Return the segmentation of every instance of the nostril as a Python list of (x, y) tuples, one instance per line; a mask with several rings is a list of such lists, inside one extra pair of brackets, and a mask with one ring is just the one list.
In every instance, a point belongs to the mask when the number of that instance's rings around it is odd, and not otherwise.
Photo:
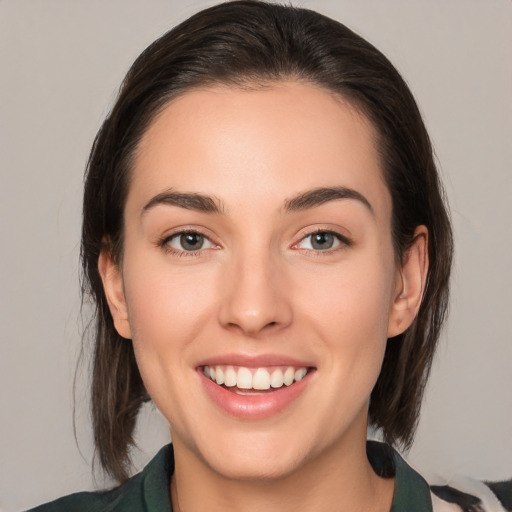
[(261, 293), (249, 287), (244, 293), (243, 287), (234, 287), (223, 299), (220, 303), (218, 320), (222, 326), (231, 330), (239, 330), (245, 334), (251, 336), (257, 335), (263, 331), (268, 332), (274, 332), (280, 328), (289, 325), (292, 319), (291, 303), (283, 296), (275, 297)]

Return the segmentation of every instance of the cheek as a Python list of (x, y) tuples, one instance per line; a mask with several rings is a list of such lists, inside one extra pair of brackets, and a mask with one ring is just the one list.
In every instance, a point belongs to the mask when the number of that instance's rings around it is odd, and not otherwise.
[(187, 267), (180, 269), (173, 268), (165, 262), (165, 258), (156, 258), (152, 261), (146, 258), (138, 260), (142, 263), (128, 261), (125, 265), (125, 294), (127, 299), (130, 321), (134, 338), (142, 338), (148, 343), (156, 343), (163, 340), (172, 345), (179, 339), (192, 339), (195, 331), (199, 329), (201, 325), (199, 321), (202, 317), (207, 318), (211, 313), (212, 300), (215, 287), (211, 273), (199, 268)]
[(196, 280), (182, 273), (173, 273), (154, 265), (148, 265), (144, 268), (128, 267), (131, 279), (126, 279), (129, 284), (126, 289), (134, 351), (138, 367), (147, 391), (156, 407), (160, 410), (172, 427), (178, 431), (186, 431), (187, 427), (183, 420), (189, 416), (189, 404), (198, 398), (193, 394), (198, 392), (193, 385), (193, 355), (198, 349), (198, 345), (208, 339), (203, 333), (211, 319), (211, 285), (205, 276), (197, 276)]
[[(330, 269), (323, 275), (319, 272), (310, 275), (301, 280), (301, 293), (304, 302), (325, 320), (325, 325), (339, 323), (340, 327), (350, 328), (355, 327), (363, 332), (368, 329), (374, 330), (387, 325), (388, 318), (392, 300), (392, 292), (394, 281), (392, 265), (383, 265), (379, 261), (372, 265), (354, 265), (334, 271)], [(385, 337), (386, 329), (383, 330)]]
[(379, 373), (387, 341), (388, 324), (394, 280), (394, 264), (392, 258), (373, 258), (370, 262), (363, 259), (356, 264), (340, 268), (336, 272), (326, 269), (325, 274), (318, 272), (314, 275), (305, 275), (296, 294), (301, 297), (301, 309), (305, 312), (304, 316), (310, 324), (314, 325), (319, 335), (317, 338), (328, 344), (335, 356), (330, 364), (343, 367), (342, 373), (348, 374), (367, 368), (369, 374)]
[[(214, 277), (211, 273), (200, 272), (190, 267), (180, 271), (172, 268), (165, 262), (165, 258), (138, 258), (134, 252), (124, 261), (123, 270), (128, 311), (134, 349), (139, 369), (149, 393), (158, 406), (160, 390), (176, 389), (180, 384), (176, 376), (180, 374), (182, 369), (190, 368), (191, 354), (194, 347), (194, 340), (207, 339), (202, 334), (214, 317), (212, 310), (215, 304), (214, 295), (215, 288)], [(175, 381), (169, 387), (169, 380)]]

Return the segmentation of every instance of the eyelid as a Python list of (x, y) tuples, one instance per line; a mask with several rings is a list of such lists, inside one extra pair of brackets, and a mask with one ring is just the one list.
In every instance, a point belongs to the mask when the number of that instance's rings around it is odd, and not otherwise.
[(172, 242), (176, 240), (180, 240), (183, 236), (188, 235), (196, 235), (200, 237), (210, 245), (210, 247), (206, 247), (202, 246), (199, 249), (187, 251), (184, 252), (193, 252), (210, 248), (214, 246), (213, 242), (207, 237), (201, 233), (189, 231), (185, 232), (180, 232), (168, 237), (166, 243), (169, 244), (176, 249), (181, 250), (171, 245), (171, 241)]
[[(178, 256), (191, 257), (198, 256), (205, 251), (208, 251), (214, 249), (219, 249), (220, 245), (212, 238), (214, 238), (211, 234), (207, 234), (203, 228), (194, 226), (181, 226), (174, 229), (171, 232), (164, 235), (158, 240), (157, 245), (167, 252)], [(188, 251), (174, 247), (169, 243), (171, 240), (187, 234), (195, 234), (199, 235), (209, 242), (210, 247), (201, 247), (200, 249)]]
[[(320, 227), (301, 233), (299, 241), (292, 245), (292, 249), (302, 250), (317, 253), (323, 253), (327, 254), (344, 248), (352, 246), (353, 242), (350, 238), (336, 230), (331, 228), (325, 228)], [(329, 234), (333, 235), (337, 242), (336, 246), (331, 248), (322, 250), (318, 249), (310, 248), (302, 248), (298, 246), (307, 238), (319, 233), (324, 234)]]

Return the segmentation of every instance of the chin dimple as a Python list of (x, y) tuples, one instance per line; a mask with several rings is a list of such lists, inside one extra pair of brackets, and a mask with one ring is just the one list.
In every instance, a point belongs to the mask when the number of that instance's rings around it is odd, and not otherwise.
[(284, 386), (288, 386), (303, 379), (308, 372), (308, 368), (287, 366), (288, 367), (254, 368), (241, 367), (222, 365), (216, 365), (214, 366), (203, 366), (203, 373), (211, 380), (228, 388), (236, 388), (240, 390), (261, 390), (278, 389)]

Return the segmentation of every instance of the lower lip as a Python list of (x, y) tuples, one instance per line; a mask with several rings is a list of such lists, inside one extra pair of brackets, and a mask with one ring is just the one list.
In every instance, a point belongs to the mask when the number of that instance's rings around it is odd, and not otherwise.
[(204, 375), (201, 370), (198, 370), (198, 374), (207, 394), (213, 402), (230, 415), (241, 419), (252, 420), (257, 420), (271, 417), (283, 411), (295, 401), (304, 391), (310, 379), (311, 371), (301, 380), (289, 386), (285, 386), (270, 392), (258, 394), (239, 395), (220, 386)]

